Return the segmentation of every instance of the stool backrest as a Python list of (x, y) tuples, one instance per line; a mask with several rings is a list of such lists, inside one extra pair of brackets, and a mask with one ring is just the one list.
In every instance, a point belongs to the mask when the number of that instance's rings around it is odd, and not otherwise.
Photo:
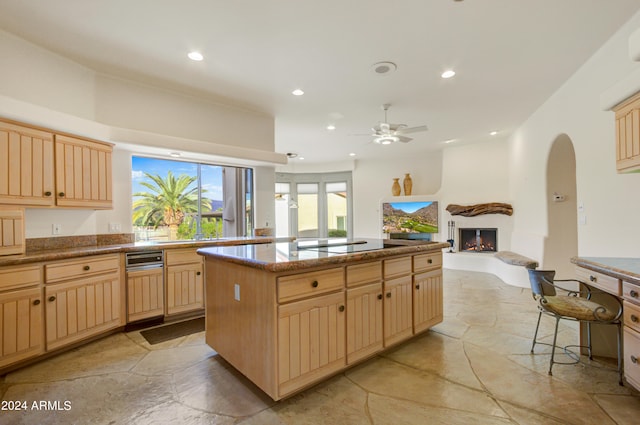
[(556, 292), (553, 283), (555, 275), (555, 270), (536, 270), (528, 269), (530, 284), (534, 296), (555, 296)]

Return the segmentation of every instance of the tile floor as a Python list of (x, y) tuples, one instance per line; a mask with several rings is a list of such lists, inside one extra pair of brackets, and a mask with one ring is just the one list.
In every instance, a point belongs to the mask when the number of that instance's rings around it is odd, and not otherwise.
[[(0, 411), (0, 424), (346, 424), (640, 424), (640, 394), (628, 387), (620, 387), (614, 370), (603, 364), (554, 366), (554, 377), (547, 376), (548, 346), (532, 356), (529, 351), (537, 314), (529, 290), (507, 286), (491, 274), (445, 270), (445, 321), (432, 330), (287, 400), (275, 403), (235, 371), (206, 345), (202, 333), (151, 346), (136, 332), (117, 334), (12, 373), (0, 378), (0, 395), (4, 401), (24, 400), (30, 408), (25, 411)], [(32, 401), (59, 402), (59, 410), (31, 410)], [(564, 327), (561, 336), (563, 344), (578, 338), (576, 328)], [(552, 320), (543, 319), (542, 335), (551, 336)]]

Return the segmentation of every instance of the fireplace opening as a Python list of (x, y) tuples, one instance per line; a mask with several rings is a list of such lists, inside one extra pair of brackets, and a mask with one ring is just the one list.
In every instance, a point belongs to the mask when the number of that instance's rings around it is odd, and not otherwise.
[(459, 228), (459, 239), (458, 250), (462, 252), (497, 252), (497, 228)]

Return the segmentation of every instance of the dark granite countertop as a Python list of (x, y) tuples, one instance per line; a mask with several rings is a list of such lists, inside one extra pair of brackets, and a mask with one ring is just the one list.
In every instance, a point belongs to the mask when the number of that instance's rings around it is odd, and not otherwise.
[(338, 265), (346, 263), (380, 259), (391, 256), (434, 251), (449, 247), (449, 243), (441, 242), (427, 242), (417, 241), (413, 242), (375, 239), (355, 239), (341, 242), (334, 240), (285, 242), (237, 246), (222, 246), (201, 248), (197, 250), (200, 255), (273, 272), (286, 272), (328, 265)]
[(571, 262), (579, 266), (617, 278), (640, 286), (640, 258), (606, 257), (572, 257)]
[(24, 254), (0, 256), (0, 267), (14, 265), (22, 265), (40, 262), (65, 259), (95, 255), (127, 252), (142, 251), (154, 249), (162, 249), (193, 248), (209, 246), (230, 246), (248, 244), (257, 244), (270, 243), (283, 240), (288, 241), (292, 238), (256, 237), (230, 237), (226, 238), (195, 241), (197, 240), (173, 241), (142, 242), (130, 243), (93, 245), (62, 248), (58, 247), (54, 248), (29, 250)]

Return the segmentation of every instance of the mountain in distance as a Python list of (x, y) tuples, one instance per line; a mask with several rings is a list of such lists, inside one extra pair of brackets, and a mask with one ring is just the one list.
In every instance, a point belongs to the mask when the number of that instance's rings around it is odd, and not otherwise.
[(413, 212), (406, 212), (400, 208), (395, 208), (389, 203), (383, 203), (383, 229), (384, 233), (438, 233), (438, 204), (435, 200), (428, 205)]

